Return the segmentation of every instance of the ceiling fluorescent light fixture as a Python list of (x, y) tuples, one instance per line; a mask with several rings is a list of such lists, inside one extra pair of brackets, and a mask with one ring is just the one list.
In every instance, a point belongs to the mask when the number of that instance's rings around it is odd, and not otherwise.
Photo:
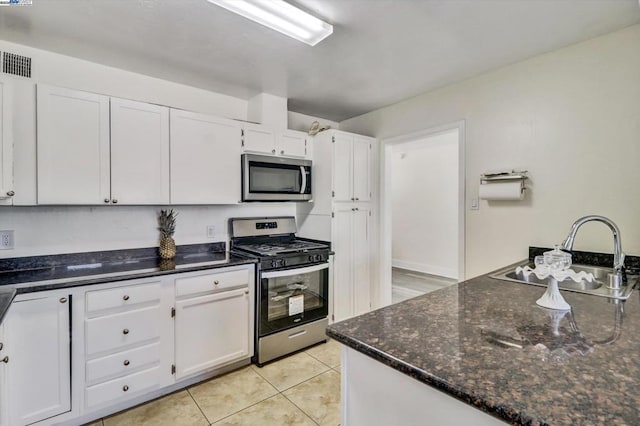
[(305, 12), (282, 0), (207, 0), (210, 2), (281, 33), (305, 43), (313, 46), (332, 34), (333, 26)]

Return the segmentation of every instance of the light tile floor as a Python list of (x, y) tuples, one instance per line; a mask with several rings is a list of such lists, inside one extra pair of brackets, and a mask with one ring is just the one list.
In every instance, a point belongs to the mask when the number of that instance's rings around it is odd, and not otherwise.
[(449, 286), (458, 282), (456, 279), (449, 278), (412, 271), (399, 268), (392, 268), (392, 303), (396, 303), (436, 290)]
[(201, 383), (109, 417), (93, 422), (90, 426), (152, 425), (156, 426), (219, 425), (246, 425), (277, 426), (285, 425), (336, 426), (341, 422), (340, 373), (340, 344), (330, 339), (329, 341), (260, 368), (252, 365)]

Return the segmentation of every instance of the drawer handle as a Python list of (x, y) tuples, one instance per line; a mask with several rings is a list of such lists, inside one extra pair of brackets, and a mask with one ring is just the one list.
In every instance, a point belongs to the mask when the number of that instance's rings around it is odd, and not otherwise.
[(130, 362), (129, 360), (125, 360), (123, 364), (125, 365), (123, 366), (129, 366)]
[(219, 285), (219, 281), (217, 280), (215, 280), (214, 283), (214, 285)]
[(124, 385), (123, 387), (123, 391), (126, 392), (130, 389), (129, 388), (128, 385)]
[(3, 343), (0, 342), (0, 352), (3, 348)]
[(129, 296), (128, 295), (124, 295), (123, 298), (124, 301), (128, 301), (129, 300)]
[(0, 361), (2, 362), (7, 363), (9, 362), (9, 358), (10, 357), (6, 356)]
[(129, 329), (125, 328), (126, 329), (123, 329), (122, 333), (125, 335), (129, 334)]

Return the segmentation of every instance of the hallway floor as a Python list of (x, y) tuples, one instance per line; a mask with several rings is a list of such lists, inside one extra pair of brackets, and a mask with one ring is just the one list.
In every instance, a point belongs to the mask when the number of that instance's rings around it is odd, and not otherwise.
[(341, 421), (340, 376), (341, 345), (333, 340), (329, 341), (260, 368), (252, 365), (195, 385), (106, 418), (93, 422), (89, 426), (151, 425), (155, 426), (220, 425), (252, 425), (276, 426), (321, 425), (338, 426)]
[(392, 303), (396, 303), (433, 291), (449, 286), (458, 282), (458, 280), (450, 278), (427, 274), (394, 267), (392, 270)]

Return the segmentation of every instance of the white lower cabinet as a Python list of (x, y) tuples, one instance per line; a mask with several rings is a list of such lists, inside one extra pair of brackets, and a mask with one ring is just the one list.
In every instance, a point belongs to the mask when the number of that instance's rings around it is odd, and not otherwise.
[(368, 312), (371, 308), (370, 272), (371, 268), (371, 256), (370, 227), (371, 209), (364, 204), (348, 204), (337, 206), (334, 211), (332, 231), (332, 248), (335, 252), (334, 263), (333, 295), (334, 307), (333, 311), (334, 321), (339, 321)]
[(30, 298), (16, 301), (12, 304), (3, 322), (5, 333), (1, 354), (5, 376), (3, 392), (7, 410), (3, 409), (3, 417), (8, 425), (26, 425), (64, 413), (71, 410), (70, 337), (70, 298), (66, 296), (51, 296), (46, 293), (34, 293)]
[(86, 291), (85, 298), (84, 341), (85, 355), (85, 405), (87, 409), (99, 408), (139, 396), (143, 393), (172, 383), (172, 327), (173, 323), (171, 315), (172, 294), (171, 281), (163, 278), (153, 278), (131, 281), (111, 288)]
[(69, 424), (79, 424), (116, 412), (214, 375), (241, 362), (249, 362), (253, 348), (255, 266), (251, 264), (190, 272), (19, 295), (11, 306), (0, 328), (0, 426)]
[(225, 365), (249, 357), (253, 354), (253, 288), (254, 276), (253, 271), (244, 267), (235, 271), (198, 274), (185, 278), (176, 279), (176, 293), (179, 297), (175, 305), (175, 360), (177, 380)]

